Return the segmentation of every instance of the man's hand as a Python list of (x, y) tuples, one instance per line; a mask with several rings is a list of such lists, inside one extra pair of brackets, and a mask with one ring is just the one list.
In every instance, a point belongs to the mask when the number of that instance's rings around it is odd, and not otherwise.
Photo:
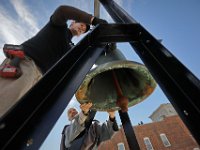
[(89, 103), (85, 103), (80, 105), (80, 108), (85, 115), (87, 115), (89, 111), (92, 106), (92, 103), (90, 101)]
[(112, 110), (107, 110), (107, 111), (109, 115), (110, 119), (114, 119), (115, 117), (115, 110), (110, 109)]
[(95, 26), (98, 24), (107, 24), (109, 23), (105, 20), (95, 17), (92, 19), (92, 20), (91, 24)]

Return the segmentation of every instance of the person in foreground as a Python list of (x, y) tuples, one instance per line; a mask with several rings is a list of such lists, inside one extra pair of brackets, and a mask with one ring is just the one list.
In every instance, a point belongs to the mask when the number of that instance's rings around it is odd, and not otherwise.
[[(15, 51), (6, 51), (13, 57), (19, 57), (14, 53), (11, 54), (11, 52), (24, 52), (24, 55), (17, 66), (11, 66), (12, 63), (10, 58), (6, 58), (0, 66), (0, 117), (4, 115), (13, 105), (17, 103), (22, 96), (41, 79), (44, 74), (64, 55), (67, 53), (70, 53), (70, 50), (73, 46), (72, 37), (81, 35), (89, 30), (91, 24), (94, 26), (98, 24), (107, 23), (106, 21), (95, 17), (81, 10), (67, 5), (62, 5), (64, 6), (59, 6), (51, 16), (49, 22), (34, 36), (20, 45), (21, 50)], [(9, 71), (15, 70), (15, 68), (22, 74), (16, 77), (14, 76), (8, 76)], [(68, 28), (67, 21), (72, 19), (71, 23)]]

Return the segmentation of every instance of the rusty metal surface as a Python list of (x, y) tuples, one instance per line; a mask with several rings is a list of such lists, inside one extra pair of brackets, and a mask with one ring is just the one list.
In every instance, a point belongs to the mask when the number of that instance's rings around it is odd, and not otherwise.
[(76, 99), (81, 103), (90, 102), (94, 103), (92, 109), (99, 111), (106, 111), (110, 109), (119, 110), (120, 108), (116, 105), (117, 95), (112, 79), (111, 70), (114, 70), (116, 74), (124, 96), (126, 96), (129, 100), (129, 107), (133, 106), (141, 102), (147, 98), (154, 90), (156, 86), (156, 82), (155, 81), (145, 66), (136, 62), (124, 60), (114, 61), (110, 62), (100, 65), (89, 72), (86, 76), (82, 84), (79, 88), (76, 93)]

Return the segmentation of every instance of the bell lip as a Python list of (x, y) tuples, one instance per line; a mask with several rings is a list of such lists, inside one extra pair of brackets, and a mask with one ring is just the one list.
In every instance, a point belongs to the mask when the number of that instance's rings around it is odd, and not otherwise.
[[(134, 61), (122, 60), (118, 60), (114, 61), (103, 64), (100, 65), (95, 68), (91, 69), (80, 86), (75, 94), (75, 96), (78, 102), (82, 104), (83, 103), (91, 102), (92, 101), (88, 99), (86, 95), (87, 87), (90, 80), (100, 73), (111, 70), (114, 68), (116, 69), (125, 68), (131, 68), (138, 71), (139, 69), (144, 71), (146, 77), (147, 77), (151, 84), (150, 84), (151, 86), (146, 88), (147, 93), (144, 95), (129, 102), (128, 107), (131, 107), (143, 101), (149, 96), (152, 94), (155, 89), (157, 85), (156, 81), (155, 81), (150, 73), (146, 67), (142, 64)], [(108, 111), (102, 108), (96, 108), (92, 107), (91, 109), (98, 111)], [(110, 109), (116, 110), (120, 110), (120, 108), (116, 106), (116, 107)], [(112, 68), (110, 67), (108, 66), (112, 66)]]

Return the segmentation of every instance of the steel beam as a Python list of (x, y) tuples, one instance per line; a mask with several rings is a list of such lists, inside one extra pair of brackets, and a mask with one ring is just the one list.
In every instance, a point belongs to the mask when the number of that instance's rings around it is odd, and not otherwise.
[(117, 42), (135, 42), (139, 40), (140, 38), (140, 33), (141, 29), (139, 25), (140, 24), (101, 24), (94, 32), (94, 37), (92, 37), (94, 45), (96, 43), (100, 43)]
[(99, 18), (100, 16), (100, 4), (99, 0), (94, 0), (94, 16)]
[(103, 45), (95, 45), (90, 42), (91, 37), (93, 33), (90, 33), (82, 40), (68, 53), (47, 72), (44, 76), (14, 107), (6, 114), (1, 118), (0, 123), (0, 145), (1, 149), (13, 149), (13, 147), (16, 149), (28, 149), (33, 150), (38, 149), (43, 142), (66, 107), (77, 89), (82, 82), (85, 76), (95, 62), (98, 57), (102, 52), (105, 48), (105, 44)]
[[(200, 100), (199, 102), (200, 94), (200, 82), (198, 78), (190, 71), (167, 49), (146, 30), (140, 25), (139, 25), (141, 29), (140, 33), (140, 37), (138, 42), (130, 42), (130, 44), (141, 59), (147, 67), (165, 94), (176, 110), (183, 121), (191, 132), (195, 139), (200, 145), (200, 122), (197, 120), (200, 120)], [(100, 0), (101, 4), (104, 6), (115, 22), (120, 23), (138, 23), (129, 15), (117, 4), (112, 0)]]
[(119, 114), (122, 124), (126, 138), (129, 146), (130, 150), (140, 150), (139, 144), (138, 144), (136, 136), (134, 132), (134, 131), (133, 127), (129, 118), (129, 116), (127, 112), (123, 112), (120, 110), (119, 109)]

